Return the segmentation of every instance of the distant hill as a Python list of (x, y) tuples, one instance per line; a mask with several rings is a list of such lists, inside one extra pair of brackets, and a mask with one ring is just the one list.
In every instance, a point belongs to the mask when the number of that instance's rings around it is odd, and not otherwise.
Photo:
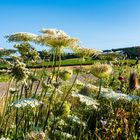
[(130, 58), (134, 59), (140, 57), (140, 46), (134, 46), (132, 47), (120, 48), (108, 50), (103, 50), (103, 52), (120, 52), (127, 55), (128, 58)]

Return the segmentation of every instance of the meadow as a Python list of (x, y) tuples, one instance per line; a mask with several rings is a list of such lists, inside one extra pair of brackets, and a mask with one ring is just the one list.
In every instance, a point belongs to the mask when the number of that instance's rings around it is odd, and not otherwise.
[[(139, 84), (140, 80), (140, 63), (135, 60), (122, 60), (106, 61), (92, 60), (91, 57), (99, 54), (99, 51), (92, 49), (84, 48), (79, 45), (79, 40), (69, 36), (61, 30), (49, 29), (42, 29), (40, 35), (36, 35), (29, 33), (21, 32), (23, 33), (16, 33), (6, 36), (7, 40), (10, 42), (15, 42), (14, 48), (18, 50), (20, 56), (12, 55), (8, 56), (13, 60), (11, 61), (2, 60), (0, 68), (0, 82), (4, 82), (8, 84), (4, 94), (1, 94), (0, 119), (0, 140), (79, 140), (140, 140), (140, 88)], [(51, 54), (49, 60), (41, 59), (38, 54), (35, 48), (32, 47), (31, 42), (40, 45), (44, 45), (50, 49)], [(69, 48), (80, 58), (74, 59), (61, 60), (64, 48)]]

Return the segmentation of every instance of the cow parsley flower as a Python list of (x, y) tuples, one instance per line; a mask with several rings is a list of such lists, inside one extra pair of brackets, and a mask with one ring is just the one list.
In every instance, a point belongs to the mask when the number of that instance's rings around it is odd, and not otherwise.
[(9, 140), (11, 139), (7, 138), (1, 137), (0, 140)]
[(122, 94), (124, 93), (119, 93), (112, 91), (105, 92), (105, 91), (101, 93), (100, 97), (102, 97), (107, 99), (111, 99), (116, 101), (119, 100), (123, 100), (131, 102), (131, 101), (135, 101), (140, 100), (140, 97), (132, 95)]
[(28, 79), (29, 72), (27, 68), (26, 69), (26, 64), (23, 64), (25, 63), (18, 61), (20, 60), (16, 60), (16, 62), (11, 69), (11, 75), (14, 77), (16, 81), (26, 81), (27, 77)]
[(28, 41), (33, 41), (36, 37), (37, 35), (31, 33), (23, 32), (17, 32), (19, 33), (14, 33), (10, 35), (5, 36), (8, 40), (8, 41), (12, 42), (11, 41), (19, 42)]
[(79, 41), (78, 39), (72, 38), (69, 36), (64, 32), (60, 30), (54, 29), (43, 29), (40, 31), (44, 34), (38, 36), (35, 41), (40, 44), (49, 46), (54, 47), (68, 47), (73, 45)]
[(85, 103), (87, 106), (91, 106), (95, 109), (97, 109), (99, 105), (99, 103), (94, 99), (90, 97), (76, 93), (72, 93), (72, 96), (75, 97), (79, 98), (79, 99), (81, 103)]
[(77, 79), (75, 83), (77, 86), (84, 86), (85, 84), (81, 82), (81, 81)]
[(76, 55), (82, 58), (87, 58), (95, 55), (99, 52), (97, 50), (93, 49), (83, 48), (79, 46), (72, 46), (72, 50), (74, 51)]
[(55, 129), (54, 134), (59, 140), (59, 137), (62, 139), (75, 140), (76, 138), (76, 136), (74, 136), (68, 133), (57, 130), (56, 131)]
[(8, 41), (12, 42), (11, 41), (19, 42), (26, 41), (33, 41), (36, 37), (37, 35), (31, 33), (23, 32), (17, 32), (19, 33), (14, 33), (10, 35), (5, 36), (8, 40)]
[(67, 119), (68, 119), (69, 122), (75, 123), (79, 125), (81, 125), (85, 127), (86, 125), (86, 123), (82, 121), (76, 116), (72, 115), (68, 115)]
[(42, 105), (42, 102), (37, 100), (38, 99), (28, 98), (22, 98), (24, 99), (17, 100), (14, 102), (10, 104), (10, 106), (14, 106), (16, 108), (20, 108), (29, 107), (33, 108), (39, 106), (41, 103)]

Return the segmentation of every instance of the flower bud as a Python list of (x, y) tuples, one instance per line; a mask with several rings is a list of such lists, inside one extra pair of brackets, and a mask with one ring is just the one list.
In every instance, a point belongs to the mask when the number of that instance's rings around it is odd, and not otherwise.
[(73, 73), (73, 71), (71, 70), (65, 70), (59, 73), (61, 74), (59, 75), (62, 80), (65, 81), (69, 80), (71, 77)]

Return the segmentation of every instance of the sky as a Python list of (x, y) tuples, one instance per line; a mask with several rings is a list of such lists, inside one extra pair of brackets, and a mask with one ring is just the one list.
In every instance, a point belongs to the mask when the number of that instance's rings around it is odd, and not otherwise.
[[(13, 44), (12, 43), (8, 43), (4, 36), (16, 32), (29, 32), (37, 34), (41, 34), (39, 32), (41, 28), (52, 28), (59, 29), (65, 31), (69, 35), (76, 38), (79, 38), (83, 47), (96, 49), (101, 50), (116, 48), (129, 47), (137, 45), (140, 45), (140, 0), (0, 0), (0, 47), (8, 48), (12, 48)], [(44, 49), (44, 46), (36, 46), (36, 50)]]

